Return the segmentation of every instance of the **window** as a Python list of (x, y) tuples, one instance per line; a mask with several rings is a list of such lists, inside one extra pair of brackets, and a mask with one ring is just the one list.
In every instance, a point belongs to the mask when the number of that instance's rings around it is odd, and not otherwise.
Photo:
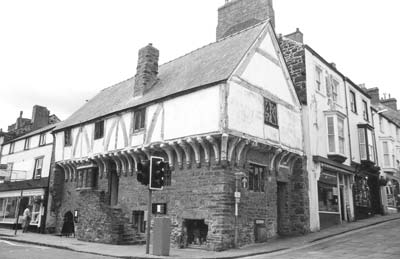
[(351, 111), (355, 113), (357, 113), (356, 97), (355, 92), (351, 91), (350, 92), (350, 101)]
[(384, 133), (384, 121), (382, 116), (379, 116), (379, 122), (380, 132), (383, 133)]
[(137, 232), (141, 233), (145, 233), (146, 227), (146, 223), (144, 217), (144, 211), (132, 211), (132, 224), (135, 229), (136, 227)]
[(338, 90), (339, 82), (335, 81), (337, 80), (332, 79), (332, 99), (334, 102), (338, 102)]
[(363, 100), (363, 117), (365, 121), (369, 121), (368, 106), (367, 102)]
[(9, 153), (10, 154), (14, 153), (15, 143), (16, 142), (12, 142), (11, 144), (10, 142)]
[(39, 179), (41, 178), (43, 163), (43, 157), (39, 158), (38, 157), (35, 161), (34, 171), (33, 175), (33, 179)]
[(104, 134), (104, 121), (100, 121), (95, 123), (95, 130), (94, 139), (98, 139), (103, 138)]
[(396, 128), (396, 131), (397, 141), (400, 141), (400, 129), (398, 128)]
[(382, 143), (383, 147), (384, 162), (384, 166), (387, 167), (392, 167), (391, 158), (392, 155), (394, 158), (394, 155), (390, 154), (393, 152), (390, 152), (390, 146), (388, 142), (387, 141), (383, 141)]
[(266, 98), (264, 98), (264, 123), (271, 126), (278, 127), (278, 119), (277, 108), (277, 104), (271, 101)]
[(86, 168), (80, 169), (76, 172), (78, 172), (78, 177), (77, 188), (96, 188), (98, 185), (98, 168), (96, 167), (89, 167), (91, 168)]
[(330, 80), (329, 76), (326, 76), (325, 78), (326, 92), (328, 97), (331, 97), (332, 95), (332, 89)]
[(339, 212), (338, 200), (338, 196), (337, 177), (335, 174), (327, 172), (322, 172), (320, 178), (318, 182), (318, 193), (319, 211), (328, 212)]
[(46, 133), (41, 133), (43, 134), (40, 134), (39, 142), (39, 146), (42, 146), (46, 144)]
[(322, 69), (320, 67), (316, 66), (315, 68), (316, 76), (316, 82), (317, 90), (320, 91), (321, 91), (321, 87), (322, 75)]
[(134, 133), (136, 131), (143, 130), (145, 127), (145, 108), (138, 110), (134, 112), (134, 122), (133, 129)]
[(340, 118), (338, 118), (338, 131), (339, 149), (339, 153), (344, 154), (345, 152), (345, 145), (344, 128), (344, 120)]
[(71, 129), (68, 129), (64, 131), (64, 146), (71, 146), (72, 144), (72, 142)]
[(359, 142), (360, 154), (360, 160), (367, 160), (373, 162), (375, 162), (375, 153), (374, 142), (373, 129), (370, 125), (366, 124), (359, 124), (358, 127)]
[(265, 182), (266, 168), (263, 166), (256, 165), (254, 164), (250, 164), (249, 177), (249, 190), (256, 192), (265, 192)]
[(28, 150), (30, 146), (30, 138), (27, 138), (25, 139), (24, 150)]
[(334, 121), (334, 117), (329, 117), (327, 118), (328, 130), (328, 143), (329, 149), (328, 147), (329, 152), (335, 153), (334, 152), (336, 151), (335, 142), (335, 138)]

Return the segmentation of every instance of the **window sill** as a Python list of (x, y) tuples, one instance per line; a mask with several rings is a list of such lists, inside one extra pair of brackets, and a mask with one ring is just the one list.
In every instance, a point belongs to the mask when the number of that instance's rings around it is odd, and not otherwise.
[(144, 127), (143, 129), (139, 129), (132, 132), (131, 135), (139, 135), (144, 134), (145, 130)]
[(329, 159), (339, 163), (344, 163), (347, 159), (347, 157), (345, 155), (341, 154), (334, 153), (332, 154), (328, 154), (328, 157)]

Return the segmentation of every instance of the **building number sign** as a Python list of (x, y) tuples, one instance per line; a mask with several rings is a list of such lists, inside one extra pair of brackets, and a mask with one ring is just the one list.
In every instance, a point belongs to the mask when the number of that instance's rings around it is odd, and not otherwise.
[(278, 119), (277, 108), (277, 104), (271, 101), (266, 98), (264, 98), (264, 120), (265, 124), (272, 125), (270, 126), (278, 127)]

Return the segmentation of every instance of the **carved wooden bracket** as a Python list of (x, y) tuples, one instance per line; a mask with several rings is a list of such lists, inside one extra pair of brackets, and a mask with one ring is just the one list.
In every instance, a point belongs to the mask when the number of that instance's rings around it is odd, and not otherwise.
[(232, 137), (228, 144), (228, 148), (227, 159), (229, 162), (232, 162), (234, 152), (237, 145), (240, 140), (240, 138), (238, 137)]
[(173, 156), (173, 149), (168, 143), (164, 143), (160, 145), (160, 148), (167, 154), (168, 158), (168, 160), (170, 167), (171, 170), (174, 170), (174, 165), (173, 161), (174, 163)]
[(219, 144), (217, 140), (213, 137), (211, 136), (207, 136), (206, 138), (211, 144), (213, 148), (215, 158), (215, 162), (218, 164), (220, 161), (220, 153)]
[(182, 151), (178, 144), (175, 142), (170, 142), (167, 144), (172, 147), (175, 152), (176, 155), (179, 168), (182, 169), (183, 167), (183, 156)]
[(201, 146), (204, 152), (204, 160), (207, 165), (209, 165), (210, 161), (210, 148), (207, 142), (205, 141), (207, 140), (201, 137), (199, 137), (198, 136), (197, 141)]
[(185, 159), (187, 168), (190, 168), (191, 164), (191, 157), (190, 148), (189, 146), (185, 141), (181, 140), (177, 142), (179, 143), (178, 144), (183, 150), (185, 155)]
[(194, 138), (187, 138), (186, 141), (192, 148), (194, 152), (195, 156), (195, 161), (198, 168), (202, 167), (201, 166), (200, 148), (199, 143), (198, 144)]

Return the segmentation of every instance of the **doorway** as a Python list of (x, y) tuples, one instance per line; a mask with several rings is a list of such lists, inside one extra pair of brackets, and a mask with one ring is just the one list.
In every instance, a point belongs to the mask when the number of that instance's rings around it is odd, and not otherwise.
[(289, 210), (288, 201), (288, 196), (287, 183), (281, 182), (277, 182), (277, 227), (278, 225), (277, 231), (279, 235), (284, 235), (288, 233), (289, 231), (289, 227), (288, 208)]
[(110, 174), (109, 182), (110, 192), (110, 205), (112, 206), (116, 206), (118, 203), (118, 196), (119, 182), (119, 178), (116, 171), (114, 170), (112, 170)]
[(75, 238), (74, 223), (74, 219), (73, 215), (71, 211), (69, 211), (64, 214), (63, 225), (61, 232), (62, 237), (63, 236), (67, 236), (68, 237), (72, 235), (73, 234)]
[(197, 247), (201, 246), (205, 246), (207, 241), (208, 227), (204, 220), (197, 220), (185, 219), (183, 223), (183, 228), (184, 236), (188, 239), (184, 241), (187, 246), (193, 246)]

